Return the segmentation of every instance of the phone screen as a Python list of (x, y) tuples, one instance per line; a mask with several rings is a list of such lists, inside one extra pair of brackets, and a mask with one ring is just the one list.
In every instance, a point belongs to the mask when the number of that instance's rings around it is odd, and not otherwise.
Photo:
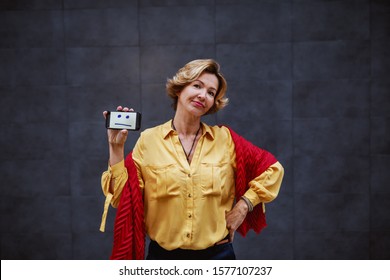
[(106, 128), (122, 130), (122, 129), (133, 130), (138, 130), (140, 129), (141, 119), (141, 113), (132, 111), (130, 112), (108, 111), (107, 117), (106, 120)]

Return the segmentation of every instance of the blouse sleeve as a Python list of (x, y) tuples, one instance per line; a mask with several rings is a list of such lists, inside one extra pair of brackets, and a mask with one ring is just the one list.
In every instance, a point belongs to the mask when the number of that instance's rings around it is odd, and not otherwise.
[[(102, 190), (106, 198), (104, 205), (104, 209), (101, 222), (100, 231), (104, 232), (105, 226), (108, 210), (110, 203), (113, 207), (117, 208), (120, 200), (120, 196), (128, 178), (127, 170), (124, 165), (124, 159), (122, 161), (112, 166), (108, 166), (108, 170), (103, 173), (101, 177), (101, 184)], [(110, 191), (110, 184), (111, 180), (114, 180), (114, 190), (112, 194)]]
[(284, 168), (278, 161), (270, 166), (261, 174), (253, 180), (249, 182), (249, 188), (244, 195), (252, 204), (254, 207), (260, 203), (266, 203), (270, 202), (276, 198), (279, 192), (282, 181), (284, 174)]

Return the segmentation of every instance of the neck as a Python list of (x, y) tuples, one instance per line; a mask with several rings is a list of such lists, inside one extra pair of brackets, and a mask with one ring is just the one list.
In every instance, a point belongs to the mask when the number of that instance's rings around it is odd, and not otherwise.
[(173, 121), (173, 125), (178, 134), (185, 136), (192, 136), (196, 134), (200, 127), (200, 117), (191, 116), (186, 118), (187, 117), (180, 116), (176, 113), (174, 118)]

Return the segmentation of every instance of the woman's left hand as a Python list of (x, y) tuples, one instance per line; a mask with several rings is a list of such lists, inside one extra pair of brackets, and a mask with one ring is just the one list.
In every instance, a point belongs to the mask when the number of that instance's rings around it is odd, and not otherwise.
[(226, 226), (229, 231), (229, 242), (233, 242), (235, 232), (242, 223), (244, 220), (248, 212), (248, 206), (244, 201), (240, 199), (236, 204), (231, 211), (225, 211)]

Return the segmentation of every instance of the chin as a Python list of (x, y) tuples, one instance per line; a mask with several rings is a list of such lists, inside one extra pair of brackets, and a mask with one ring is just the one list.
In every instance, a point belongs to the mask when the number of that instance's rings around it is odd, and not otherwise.
[(206, 114), (207, 111), (203, 108), (200, 108), (195, 107), (191, 108), (189, 112), (193, 115), (199, 117), (200, 117)]
[(205, 115), (205, 113), (193, 113), (193, 115), (197, 117), (201, 117)]

